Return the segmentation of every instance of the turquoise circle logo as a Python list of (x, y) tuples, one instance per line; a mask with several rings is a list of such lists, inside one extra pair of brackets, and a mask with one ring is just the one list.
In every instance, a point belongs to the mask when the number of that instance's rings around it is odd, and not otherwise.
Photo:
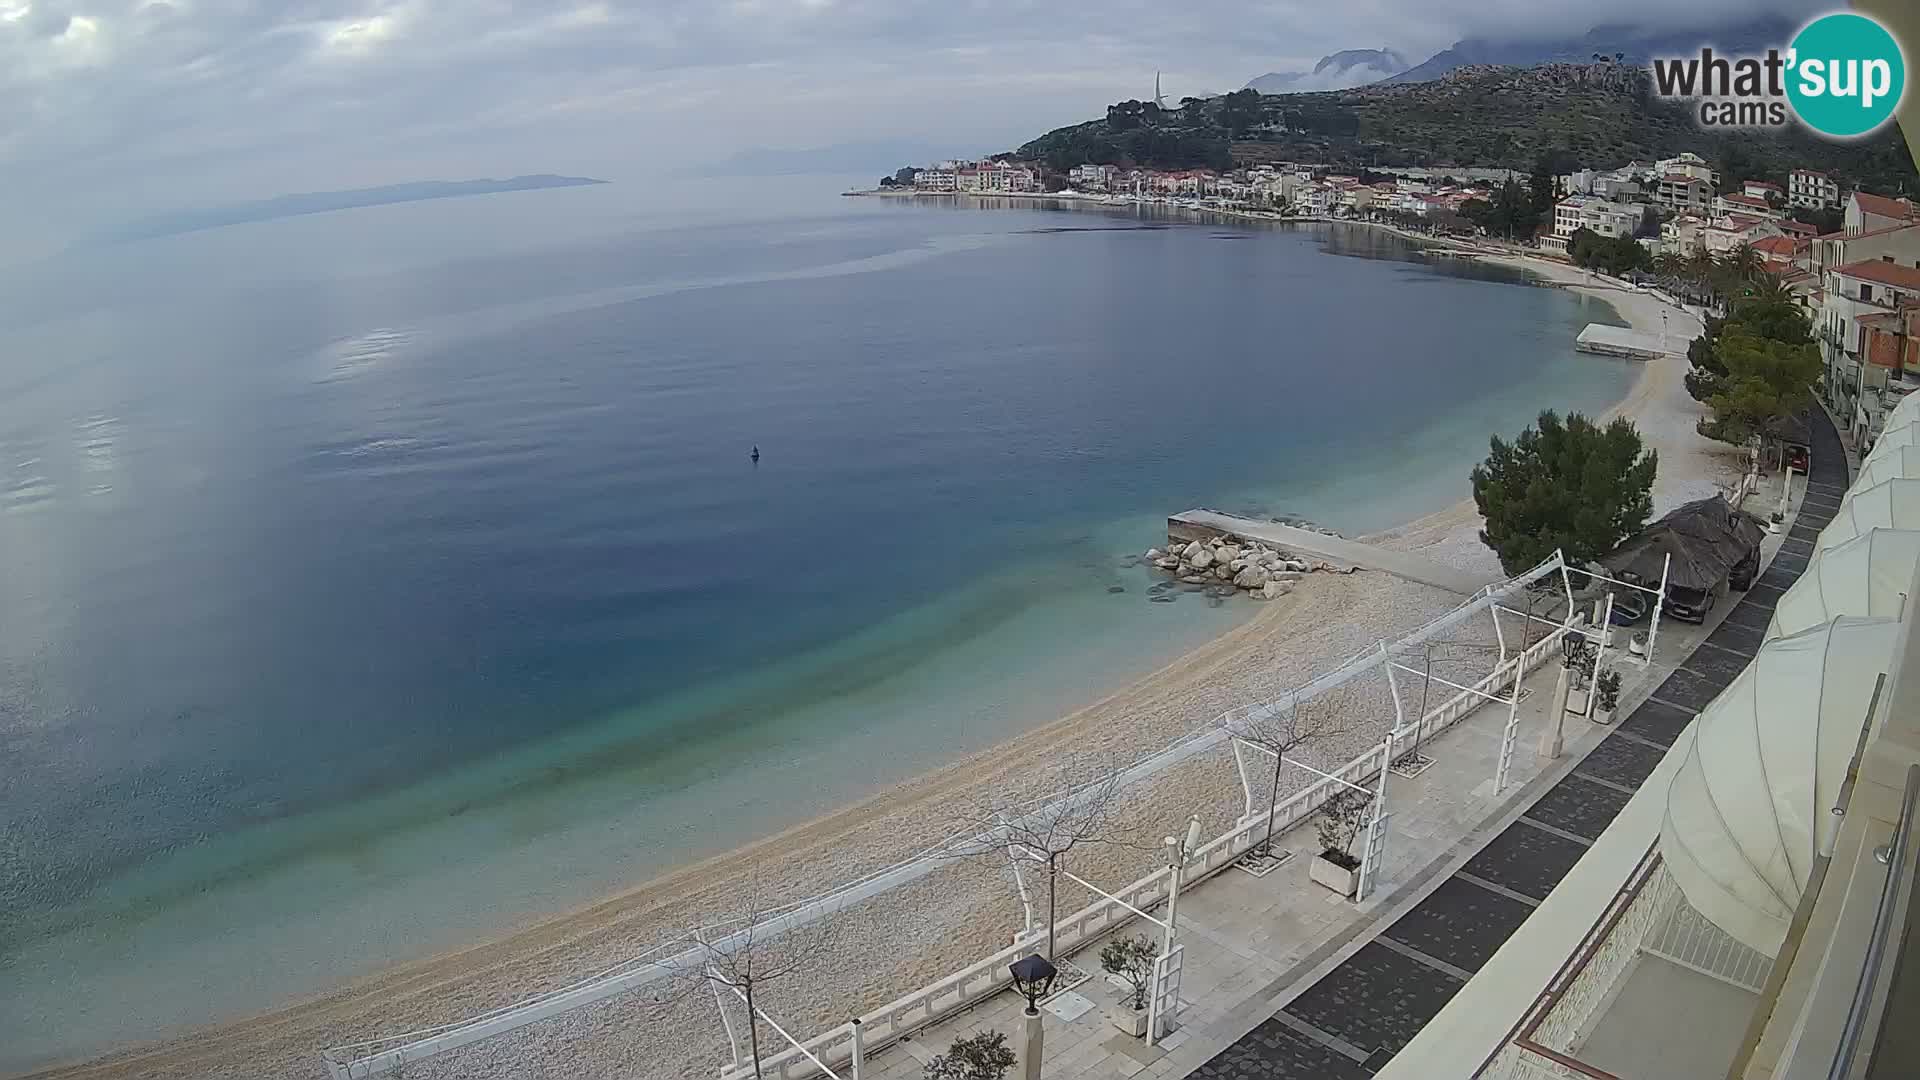
[(1872, 18), (1852, 13), (1834, 13), (1818, 18), (1803, 28), (1790, 45), (1787, 96), (1798, 117), (1818, 133), (1839, 138), (1863, 136), (1876, 130), (1892, 117), (1905, 92), (1905, 67), (1902, 49), (1891, 33)]

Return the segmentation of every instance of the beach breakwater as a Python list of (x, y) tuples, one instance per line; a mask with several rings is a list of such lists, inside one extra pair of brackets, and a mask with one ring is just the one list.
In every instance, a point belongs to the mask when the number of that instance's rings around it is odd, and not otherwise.
[(1316, 571), (1333, 571), (1331, 565), (1312, 561), (1274, 545), (1228, 533), (1188, 538), (1177, 535), (1171, 527), (1167, 549), (1150, 548), (1143, 557), (1146, 562), (1170, 577), (1149, 590), (1154, 602), (1171, 602), (1175, 584), (1201, 589), (1211, 598), (1223, 598), (1242, 592), (1257, 600), (1275, 600), (1290, 593), (1295, 582)]

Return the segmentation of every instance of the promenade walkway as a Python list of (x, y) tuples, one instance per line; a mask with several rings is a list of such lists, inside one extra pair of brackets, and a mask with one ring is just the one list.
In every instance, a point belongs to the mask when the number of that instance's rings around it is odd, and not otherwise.
[[(1278, 1010), (1190, 1075), (1207, 1078), (1308, 1077), (1344, 1080), (1374, 1076), (1436, 1014), (1557, 885), (1649, 776), (1696, 715), (1742, 671), (1756, 654), (1776, 602), (1808, 566), (1816, 536), (1832, 520), (1848, 482), (1848, 465), (1837, 434), (1824, 413), (1816, 413), (1811, 475), (1790, 531), (1769, 543), (1772, 559), (1751, 589), (1691, 648), (1620, 725), (1552, 786), (1534, 790), (1520, 814), (1411, 908), (1325, 974), (1274, 1001)], [(1450, 1062), (1446, 1075), (1463, 1075)]]
[(1469, 596), (1497, 579), (1463, 572), (1413, 554), (1390, 550), (1352, 540), (1287, 525), (1260, 521), (1198, 508), (1178, 514), (1169, 519), (1170, 535), (1175, 535), (1182, 524), (1200, 531), (1218, 531), (1267, 542), (1294, 553), (1312, 556), (1340, 566), (1358, 567), (1390, 573), (1401, 578)]
[[(1119, 991), (1097, 979), (1049, 1003), (1044, 1073), (1048, 1080), (1203, 1077), (1209, 1080), (1359, 1080), (1377, 1073), (1436, 1014), (1542, 902), (1625, 805), (1695, 716), (1752, 659), (1776, 601), (1808, 565), (1815, 536), (1832, 519), (1848, 481), (1846, 458), (1832, 425), (1816, 416), (1812, 475), (1787, 533), (1767, 540), (1769, 563), (1753, 588), (1704, 627), (1663, 623), (1658, 651), (1665, 660), (1650, 669), (1621, 668), (1634, 709), (1612, 728), (1567, 717), (1564, 756), (1548, 760), (1535, 753), (1559, 666), (1550, 663), (1527, 680), (1513, 780), (1502, 793), (1491, 790), (1505, 710), (1483, 707), (1427, 744), (1435, 764), (1414, 779), (1391, 781), (1393, 816), (1378, 892), (1355, 905), (1308, 880), (1305, 866), (1317, 844), (1308, 826), (1287, 833), (1277, 842), (1297, 857), (1263, 879), (1230, 870), (1182, 895), (1179, 925), (1187, 956), (1180, 1028), (1154, 1048), (1113, 1028), (1102, 1012)], [(869, 1058), (866, 1078), (918, 1080), (926, 1063), (956, 1037), (991, 1028), (1017, 1038), (1021, 1001), (1005, 992)], [(1281, 535), (1296, 534), (1335, 549), (1351, 543), (1280, 525), (1272, 542), (1303, 551)], [(1075, 959), (1092, 970), (1097, 943)], [(1254, 523), (1217, 515), (1239, 533)], [(1123, 933), (1159, 932), (1137, 924)]]

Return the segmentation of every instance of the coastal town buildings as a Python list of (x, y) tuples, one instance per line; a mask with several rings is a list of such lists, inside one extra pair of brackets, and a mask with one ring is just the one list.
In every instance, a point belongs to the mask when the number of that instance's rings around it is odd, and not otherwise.
[(957, 163), (947, 161), (920, 170), (913, 176), (913, 185), (916, 191), (931, 193), (951, 193), (957, 190)]
[(1751, 245), (1770, 237), (1784, 236), (1783, 232), (1772, 219), (1741, 213), (1723, 213), (1714, 217), (1701, 232), (1701, 246), (1714, 255), (1722, 255), (1744, 245)]
[[(1902, 312), (1920, 302), (1920, 226), (1885, 233), (1868, 239), (1883, 241), (1872, 246), (1887, 253), (1827, 267), (1822, 276), (1819, 307), (1814, 327), (1825, 368), (1825, 392), (1846, 434), (1857, 442), (1876, 438), (1892, 405), (1909, 391), (1906, 366), (1874, 365), (1868, 362), (1870, 332), (1895, 333), (1906, 326)], [(1878, 317), (1903, 316), (1893, 323)], [(1849, 252), (1857, 257), (1865, 248)]]
[(1856, 236), (1881, 229), (1903, 225), (1920, 218), (1920, 209), (1909, 199), (1897, 199), (1856, 191), (1851, 194), (1846, 202), (1843, 231), (1849, 236)]
[(1788, 201), (1791, 206), (1817, 209), (1828, 208), (1837, 208), (1841, 205), (1839, 185), (1833, 177), (1825, 172), (1803, 168), (1790, 171), (1788, 186)]
[(1706, 210), (1712, 207), (1714, 195), (1712, 181), (1684, 172), (1670, 172), (1661, 174), (1654, 187), (1654, 202), (1664, 209), (1676, 212), (1687, 210)]
[(1636, 203), (1619, 203), (1594, 195), (1574, 195), (1561, 200), (1556, 204), (1551, 234), (1542, 237), (1542, 245), (1563, 252), (1574, 233), (1583, 228), (1606, 237), (1630, 237), (1635, 235), (1645, 220), (1647, 206)]
[(1722, 195), (1715, 198), (1713, 207), (1717, 212), (1725, 214), (1740, 214), (1765, 218), (1780, 218), (1786, 216), (1784, 210), (1778, 209), (1763, 196), (1743, 192)]
[(1038, 171), (1033, 166), (1005, 161), (970, 162), (944, 161), (918, 171), (912, 179), (915, 191), (938, 194), (965, 192), (1027, 193), (1041, 190)]
[(1104, 192), (1110, 190), (1120, 171), (1114, 165), (1089, 163), (1076, 166), (1069, 172), (1069, 181), (1073, 186), (1086, 190)]

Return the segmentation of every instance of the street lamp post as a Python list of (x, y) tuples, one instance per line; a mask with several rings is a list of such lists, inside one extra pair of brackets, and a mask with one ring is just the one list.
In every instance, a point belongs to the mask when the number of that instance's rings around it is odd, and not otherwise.
[(1057, 974), (1056, 968), (1039, 954), (1031, 954), (1009, 965), (1015, 987), (1026, 999), (1027, 1005), (1023, 1015), (1024, 1027), (1020, 1056), (1022, 1080), (1040, 1080), (1044, 1036), (1038, 1001), (1047, 995)]
[(1177, 906), (1185, 865), (1199, 845), (1201, 828), (1197, 814), (1190, 817), (1188, 829), (1184, 838), (1166, 837), (1164, 843), (1169, 853), (1169, 897), (1162, 955), (1169, 955), (1175, 945)]

